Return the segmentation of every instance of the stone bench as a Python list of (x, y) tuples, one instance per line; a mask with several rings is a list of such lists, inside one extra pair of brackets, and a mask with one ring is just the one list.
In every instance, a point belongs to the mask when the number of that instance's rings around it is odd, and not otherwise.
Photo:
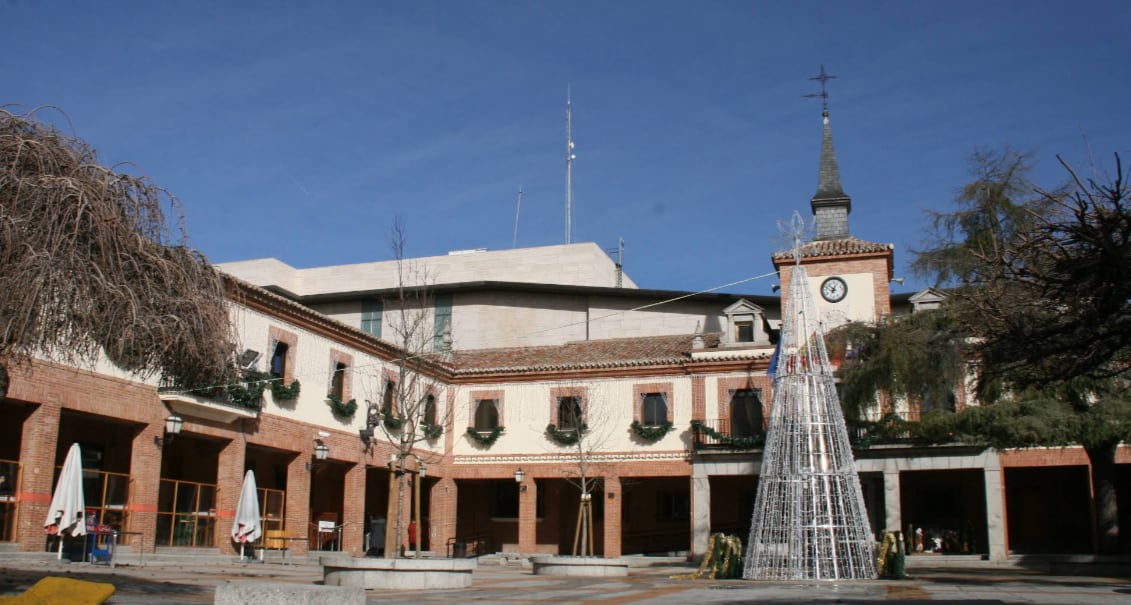
[(539, 556), (531, 558), (534, 575), (563, 576), (609, 577), (620, 577), (628, 575), (629, 562), (625, 559), (617, 558), (585, 557), (553, 556)]
[(214, 605), (245, 605), (251, 603), (258, 605), (366, 605), (366, 592), (360, 588), (332, 586), (324, 586), (309, 584), (293, 584), (282, 582), (245, 581), (234, 581), (220, 584), (215, 589)]
[(324, 583), (328, 586), (344, 586), (368, 589), (388, 589), (397, 590), (420, 589), (448, 589), (469, 587), (472, 583), (472, 573), (477, 565), (476, 559), (410, 559), (358, 558), (335, 556), (326, 556), (319, 559), (324, 575)]

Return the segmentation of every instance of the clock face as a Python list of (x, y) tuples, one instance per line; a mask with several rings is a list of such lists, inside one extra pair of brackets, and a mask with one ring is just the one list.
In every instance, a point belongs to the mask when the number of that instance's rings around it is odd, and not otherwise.
[(828, 277), (822, 284), (820, 288), (820, 292), (823, 298), (828, 301), (834, 303), (838, 302), (844, 299), (847, 293), (847, 286), (843, 279), (836, 277)]

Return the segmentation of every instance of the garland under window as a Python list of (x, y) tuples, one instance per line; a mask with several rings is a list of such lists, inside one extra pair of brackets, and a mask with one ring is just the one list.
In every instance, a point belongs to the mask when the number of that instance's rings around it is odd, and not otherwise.
[(271, 391), (273, 398), (276, 402), (285, 401), (293, 401), (300, 395), (300, 384), (298, 380), (293, 380), (289, 386), (284, 386), (284, 378), (278, 378), (271, 381)]
[(355, 399), (351, 399), (347, 402), (342, 402), (339, 396), (332, 394), (327, 394), (327, 401), (333, 413), (338, 416), (347, 417), (353, 416), (357, 408), (357, 404)]
[(577, 428), (561, 429), (551, 423), (546, 427), (546, 433), (550, 439), (561, 445), (575, 445), (580, 441), (584, 433), (588, 431), (588, 426), (583, 423)]
[(503, 426), (496, 426), (488, 431), (480, 431), (472, 427), (467, 427), (467, 434), (475, 441), (482, 446), (489, 447), (495, 443), (504, 430)]
[(262, 395), (266, 387), (265, 379), (267, 375), (254, 371), (248, 371), (245, 375), (245, 384), (230, 384), (226, 388), (230, 402), (245, 408), (258, 409), (261, 405), (261, 401)]
[(708, 426), (699, 420), (692, 420), (691, 425), (692, 429), (700, 432), (715, 440), (718, 444), (730, 446), (736, 449), (749, 449), (764, 446), (765, 440), (765, 433), (742, 437), (735, 437), (722, 434)]
[(434, 440), (440, 437), (443, 433), (443, 426), (426, 422), (421, 423), (421, 430), (427, 440)]
[(389, 406), (383, 406), (380, 410), (383, 425), (388, 430), (392, 432), (399, 431), (402, 427), (405, 419), (394, 416)]
[(644, 426), (638, 421), (633, 421), (631, 428), (637, 437), (645, 441), (654, 442), (660, 439), (669, 433), (673, 428), (673, 424), (669, 421), (657, 426)]

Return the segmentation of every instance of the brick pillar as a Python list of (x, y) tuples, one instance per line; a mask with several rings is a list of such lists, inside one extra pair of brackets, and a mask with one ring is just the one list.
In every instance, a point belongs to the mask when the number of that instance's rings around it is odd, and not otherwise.
[(622, 492), (620, 479), (616, 476), (605, 476), (604, 481), (604, 533), (603, 538), (604, 550), (603, 555), (608, 558), (619, 558), (622, 553)]
[(706, 388), (704, 376), (691, 376), (692, 398), (692, 420), (706, 420)]
[(20, 456), (22, 468), (17, 497), (19, 504), (16, 535), (20, 551), (43, 551), (46, 546), (46, 535), (44, 527), (54, 487), (54, 466), (57, 450), (61, 406), (53, 402), (40, 405), (32, 411), (23, 425)]
[(239, 554), (239, 548), (233, 541), (231, 532), (244, 478), (246, 455), (245, 442), (241, 437), (228, 441), (221, 450), (218, 457), (217, 479), (215, 544), (222, 554)]
[[(154, 552), (156, 548), (156, 533), (161, 466), (164, 451), (156, 445), (155, 437), (164, 438), (164, 416), (150, 420), (152, 421), (134, 436), (131, 447), (130, 475), (132, 480), (129, 495), (129, 517), (128, 530), (132, 532), (140, 532), (142, 536), (129, 536), (131, 546), (135, 552)], [(154, 408), (163, 412), (162, 408)]]
[(520, 555), (531, 555), (537, 553), (537, 495), (538, 487), (536, 481), (528, 475), (520, 485), (519, 501), (518, 542), (517, 550)]
[(342, 551), (358, 555), (363, 554), (364, 540), (364, 533), (367, 529), (367, 521), (365, 517), (365, 499), (363, 495), (366, 493), (366, 467), (365, 463), (353, 464), (346, 473), (344, 479), (342, 530)]
[[(296, 453), (287, 466), (287, 477), (285, 511), (285, 530), (290, 536), (300, 538), (308, 538), (310, 534), (310, 496), (312, 472), (306, 468), (312, 455), (308, 452), (304, 454)], [(304, 555), (311, 549), (308, 540), (296, 540), (292, 546), (294, 555)]]
[(458, 490), (456, 482), (450, 478), (442, 478), (431, 486), (430, 496), (429, 527), (430, 534), (428, 543), (432, 551), (438, 556), (447, 556), (447, 539), (456, 537)]

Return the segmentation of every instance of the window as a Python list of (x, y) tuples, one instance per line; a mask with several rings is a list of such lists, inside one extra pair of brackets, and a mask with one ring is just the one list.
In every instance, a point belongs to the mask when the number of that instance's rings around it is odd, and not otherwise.
[(437, 413), (436, 400), (434, 395), (428, 394), (425, 398), (423, 419), (424, 423), (433, 426), (437, 426)]
[(396, 384), (391, 380), (386, 380), (385, 386), (382, 396), (382, 411), (386, 411), (392, 413), (396, 411), (395, 408)]
[(739, 389), (732, 392), (730, 407), (731, 437), (750, 437), (764, 432), (763, 408), (760, 391), (755, 389)]
[(657, 502), (657, 520), (661, 522), (673, 522), (686, 520), (690, 518), (690, 495), (686, 492), (679, 493), (662, 491), (657, 493), (656, 504)]
[(287, 355), (289, 348), (287, 343), (280, 341), (276, 341), (274, 345), (273, 351), (270, 363), (270, 375), (276, 378), (283, 378), (286, 376), (287, 362)]
[(474, 420), (474, 429), (477, 431), (491, 431), (499, 426), (499, 417), (498, 413), (497, 400), (491, 399), (482, 399), (476, 401), (476, 406)]
[(645, 426), (658, 426), (662, 425), (668, 421), (668, 414), (666, 398), (663, 393), (653, 392), (643, 394), (641, 424)]
[(735, 321), (735, 342), (754, 342), (754, 326), (753, 321)]
[(581, 401), (579, 397), (573, 396), (564, 396), (558, 398), (558, 419), (557, 428), (560, 430), (575, 430), (579, 428), (583, 421)]
[(490, 516), (494, 518), (517, 519), (519, 515), (519, 485), (515, 481), (492, 481), (491, 486), (492, 496), (490, 510)]
[(443, 338), (445, 330), (450, 327), (452, 318), (452, 295), (437, 295), (434, 299), (434, 335), (433, 350), (438, 351), (443, 350)]
[(345, 377), (348, 366), (344, 363), (339, 361), (333, 363), (333, 367), (331, 379), (331, 386), (329, 395), (340, 400), (345, 399)]
[(381, 301), (377, 300), (362, 301), (360, 330), (379, 338), (381, 336), (383, 305)]

